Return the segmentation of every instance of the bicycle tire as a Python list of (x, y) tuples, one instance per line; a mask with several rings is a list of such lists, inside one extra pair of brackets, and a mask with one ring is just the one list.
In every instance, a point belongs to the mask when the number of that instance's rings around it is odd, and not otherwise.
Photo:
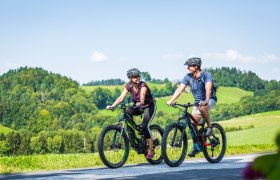
[[(203, 153), (208, 162), (212, 163), (216, 163), (220, 162), (223, 158), (225, 154), (227, 141), (225, 132), (223, 128), (220, 124), (214, 123), (212, 123), (212, 132), (210, 136), (206, 138), (206, 143), (211, 144), (210, 146), (203, 146)], [(218, 139), (218, 140), (215, 138), (216, 136)], [(217, 153), (219, 154), (216, 155), (216, 152)], [(211, 153), (213, 154), (208, 154)], [(215, 153), (215, 156), (214, 154)]]
[[(159, 125), (151, 125), (150, 127), (150, 131), (151, 131), (153, 135), (153, 130), (156, 130), (158, 132), (157, 135), (157, 137), (151, 137), (153, 138), (153, 142), (155, 154), (153, 158), (151, 159), (146, 159), (149, 163), (154, 165), (157, 164), (161, 163), (163, 159), (162, 155), (161, 146), (162, 142), (163, 130)], [(158, 137), (159, 134), (160, 137)], [(146, 157), (146, 152), (145, 155)]]
[[(181, 152), (177, 152), (179, 151), (175, 149), (179, 147), (172, 147), (168, 144), (171, 139), (173, 136), (169, 137), (169, 135), (173, 133), (171, 132), (176, 130), (175, 129), (179, 130), (180, 134), (174, 138), (177, 140), (179, 139), (183, 131), (183, 126), (177, 123), (173, 123), (166, 128), (163, 135), (162, 144), (162, 155), (165, 162), (168, 166), (172, 167), (176, 167), (180, 165), (184, 160), (186, 156), (188, 144), (187, 135), (185, 131), (183, 137), (182, 142), (182, 146)], [(177, 157), (172, 157), (170, 156), (175, 156), (177, 154), (179, 155), (178, 159)]]
[[(129, 153), (129, 141), (127, 136), (124, 132), (123, 134), (120, 143), (118, 141), (112, 142), (112, 135), (108, 132), (112, 131), (114, 133), (113, 136), (119, 137), (117, 135), (121, 136), (120, 135), (121, 131), (121, 127), (117, 125), (109, 125), (103, 129), (99, 137), (98, 142), (98, 149), (99, 155), (103, 163), (108, 167), (114, 169), (114, 168), (118, 168), (124, 165), (127, 160)], [(117, 162), (112, 162), (112, 160), (110, 160), (108, 156), (112, 156), (114, 158), (118, 158), (119, 155), (123, 157), (119, 157), (120, 160), (117, 160)], [(124, 148), (122, 151), (122, 143), (124, 143), (123, 148)], [(105, 135), (109, 134), (108, 137)]]

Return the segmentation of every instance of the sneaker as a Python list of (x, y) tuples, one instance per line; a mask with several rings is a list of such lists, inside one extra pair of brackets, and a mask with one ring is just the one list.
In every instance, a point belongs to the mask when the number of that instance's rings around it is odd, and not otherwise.
[(208, 127), (207, 129), (206, 127), (206, 131), (204, 135), (206, 137), (208, 137), (212, 132), (212, 127)]
[(201, 151), (201, 150), (198, 144), (196, 143), (194, 143), (194, 146), (188, 155), (190, 157), (195, 157), (195, 155), (200, 153)]
[(197, 152), (193, 147), (192, 149), (188, 155), (190, 157), (196, 157), (194, 156), (200, 152)]
[(155, 155), (154, 150), (150, 150), (149, 148), (147, 155), (146, 154), (146, 159), (152, 159), (154, 156)]

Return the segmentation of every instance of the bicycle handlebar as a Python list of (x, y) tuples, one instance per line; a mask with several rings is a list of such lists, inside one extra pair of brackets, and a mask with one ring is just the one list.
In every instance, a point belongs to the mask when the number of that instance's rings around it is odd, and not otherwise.
[(117, 109), (122, 109), (123, 110), (128, 108), (129, 107), (135, 107), (135, 105), (130, 105), (132, 104), (127, 105), (123, 103), (118, 107), (116, 107), (109, 109), (107, 109), (113, 111)]
[(173, 107), (179, 106), (182, 107), (187, 108), (193, 106), (195, 105), (190, 103), (185, 104), (181, 104), (176, 102), (170, 105)]

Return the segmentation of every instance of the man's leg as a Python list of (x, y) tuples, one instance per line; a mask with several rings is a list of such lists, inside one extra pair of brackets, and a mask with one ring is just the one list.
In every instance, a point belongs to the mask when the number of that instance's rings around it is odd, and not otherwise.
[(212, 130), (211, 127), (210, 111), (210, 110), (214, 108), (216, 104), (216, 101), (212, 99), (211, 98), (207, 106), (201, 106), (199, 109), (200, 112), (202, 116), (205, 120), (207, 124), (207, 126), (205, 136), (209, 136)]
[[(195, 155), (201, 151), (201, 150), (198, 144), (198, 137), (194, 138), (193, 139), (193, 147), (189, 154), (187, 155), (190, 157), (195, 157)], [(192, 111), (192, 115), (194, 118), (196, 122), (191, 121), (193, 122), (192, 123), (196, 129), (197, 131), (197, 127), (196, 124), (198, 123), (201, 118), (202, 117), (200, 112), (198, 108), (199, 107), (194, 107)]]
[(204, 118), (207, 124), (207, 127), (210, 127), (211, 125), (210, 117), (209, 110), (209, 106), (208, 105), (206, 106), (201, 106), (199, 109), (200, 112), (202, 117)]

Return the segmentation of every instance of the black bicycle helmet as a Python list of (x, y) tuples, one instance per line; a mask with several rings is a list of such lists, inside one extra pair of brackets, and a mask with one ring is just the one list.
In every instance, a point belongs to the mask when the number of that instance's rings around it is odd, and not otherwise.
[(201, 58), (195, 57), (191, 57), (193, 58), (188, 59), (184, 65), (193, 66), (198, 65), (196, 66), (201, 66), (202, 62), (201, 63)]
[(136, 77), (140, 76), (140, 72), (141, 73), (138, 69), (134, 68), (130, 69), (127, 71), (127, 77), (129, 78)]

